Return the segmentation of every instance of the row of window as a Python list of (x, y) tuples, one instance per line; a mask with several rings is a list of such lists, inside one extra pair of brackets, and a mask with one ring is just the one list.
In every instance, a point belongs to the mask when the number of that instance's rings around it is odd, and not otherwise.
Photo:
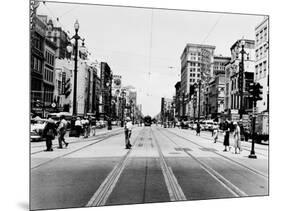
[[(190, 77), (196, 77), (196, 74), (194, 73), (190, 73)], [(197, 77), (200, 77), (200, 73), (199, 74), (198, 72)]]
[(46, 50), (45, 53), (45, 61), (49, 64), (53, 66), (54, 66), (54, 60), (55, 58), (53, 54)]
[(41, 50), (42, 52), (43, 48), (43, 41), (38, 38), (35, 38), (34, 36), (33, 41), (33, 46), (39, 50)]
[(199, 80), (200, 79), (190, 78), (190, 82), (192, 83), (193, 82), (198, 82)]
[(262, 62), (255, 66), (255, 78), (258, 79), (265, 77), (266, 77), (268, 67), (267, 66), (267, 61), (263, 61), (265, 62)]
[(256, 52), (256, 60), (258, 60), (266, 56), (266, 55), (268, 48), (267, 43), (266, 43), (258, 49), (257, 48), (255, 54)]
[(43, 67), (43, 62), (39, 59), (37, 57), (33, 57), (31, 61), (31, 65), (32, 69), (33, 69), (38, 72), (42, 73)]
[(54, 75), (53, 71), (48, 70), (50, 69), (45, 68), (44, 75), (44, 79), (50, 82), (53, 82), (53, 75)]
[(259, 44), (260, 42), (267, 41), (268, 34), (267, 30), (267, 26), (266, 25), (263, 29), (256, 33), (256, 44)]
[(190, 66), (196, 67), (195, 66), (201, 67), (200, 66), (202, 65), (200, 63), (190, 62)]

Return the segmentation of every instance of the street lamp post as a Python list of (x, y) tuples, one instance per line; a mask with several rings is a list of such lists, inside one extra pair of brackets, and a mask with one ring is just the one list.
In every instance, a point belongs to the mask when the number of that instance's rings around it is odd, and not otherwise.
[(121, 93), (122, 100), (121, 103), (122, 101), (121, 109), (122, 107), (121, 112), (121, 127), (124, 127), (124, 114), (126, 102), (125, 101), (125, 96), (126, 94), (123, 90)]
[[(73, 102), (73, 116), (76, 116), (77, 114), (77, 72), (78, 54), (78, 40), (82, 40), (80, 36), (78, 35), (79, 25), (78, 21), (77, 19), (74, 25), (75, 33), (75, 35), (70, 39), (74, 39), (75, 40), (74, 53), (74, 79)], [(72, 51), (72, 46), (70, 45), (68, 47), (67, 45), (67, 50), (70, 54)], [(83, 40), (81, 51), (82, 50), (84, 49), (84, 38)]]
[(245, 40), (242, 40), (241, 42), (241, 46), (242, 48), (240, 52), (241, 54), (241, 67), (239, 69), (240, 85), (239, 89), (240, 87), (240, 111), (239, 109), (240, 113), (240, 119), (242, 119), (244, 110), (243, 107), (243, 94), (244, 78), (244, 55), (246, 52), (244, 49), (245, 44)]

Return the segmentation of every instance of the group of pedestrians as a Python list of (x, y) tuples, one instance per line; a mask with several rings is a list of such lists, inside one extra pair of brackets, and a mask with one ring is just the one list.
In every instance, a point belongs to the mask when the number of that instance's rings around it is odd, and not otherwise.
[(62, 146), (63, 142), (66, 148), (67, 147), (69, 143), (66, 142), (64, 137), (66, 133), (67, 125), (67, 121), (66, 121), (64, 116), (61, 116), (60, 119), (58, 126), (52, 118), (49, 118), (45, 127), (44, 126), (43, 135), (44, 139), (45, 137), (46, 145), (46, 150), (44, 151), (53, 151), (52, 142), (58, 134), (58, 144), (59, 144), (58, 148), (61, 149), (63, 148), (63, 144)]
[(75, 124), (75, 127), (76, 137), (80, 137), (82, 135), (85, 137), (83, 138), (88, 138), (90, 135), (91, 129), (89, 120), (87, 116), (86, 116), (81, 119), (80, 117), (77, 117), (74, 126)]
[(235, 122), (231, 123), (230, 121), (226, 120), (224, 123), (223, 127), (224, 135), (224, 139), (223, 143), (224, 147), (225, 147), (223, 151), (229, 151), (231, 150), (230, 141), (230, 134), (232, 133), (234, 141), (233, 148), (234, 146), (235, 154), (241, 153), (242, 152), (241, 141), (241, 135), (240, 126)]

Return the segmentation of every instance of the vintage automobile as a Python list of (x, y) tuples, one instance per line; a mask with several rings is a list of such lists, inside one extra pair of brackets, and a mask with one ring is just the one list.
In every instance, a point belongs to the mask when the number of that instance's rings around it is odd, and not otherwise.
[(47, 120), (45, 119), (41, 119), (40, 117), (36, 117), (33, 119), (31, 119), (30, 134), (31, 141), (42, 141), (43, 139), (42, 134), (44, 129), (46, 125)]

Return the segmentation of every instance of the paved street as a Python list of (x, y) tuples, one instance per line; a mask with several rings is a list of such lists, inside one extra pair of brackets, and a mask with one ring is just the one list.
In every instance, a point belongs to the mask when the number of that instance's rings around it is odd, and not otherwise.
[[(240, 154), (234, 154), (234, 148), (229, 152), (223, 152), (222, 136), (219, 136), (219, 143), (213, 143), (211, 134), (203, 131), (200, 136), (196, 136), (194, 130), (182, 130), (178, 128), (166, 128), (153, 125), (149, 127), (134, 127), (131, 139), (133, 146), (131, 150), (125, 149), (123, 128), (115, 128), (111, 131), (102, 131), (95, 136), (86, 139), (82, 138), (67, 138), (70, 143), (67, 149), (58, 149), (54, 147), (54, 152), (44, 152), (44, 142), (31, 143), (31, 209), (43, 209), (94, 206), (156, 202), (236, 197), (268, 195), (268, 145), (256, 145), (256, 154), (259, 159), (248, 159), (251, 143), (242, 142), (243, 150)], [(58, 144), (55, 139), (54, 144)]]

